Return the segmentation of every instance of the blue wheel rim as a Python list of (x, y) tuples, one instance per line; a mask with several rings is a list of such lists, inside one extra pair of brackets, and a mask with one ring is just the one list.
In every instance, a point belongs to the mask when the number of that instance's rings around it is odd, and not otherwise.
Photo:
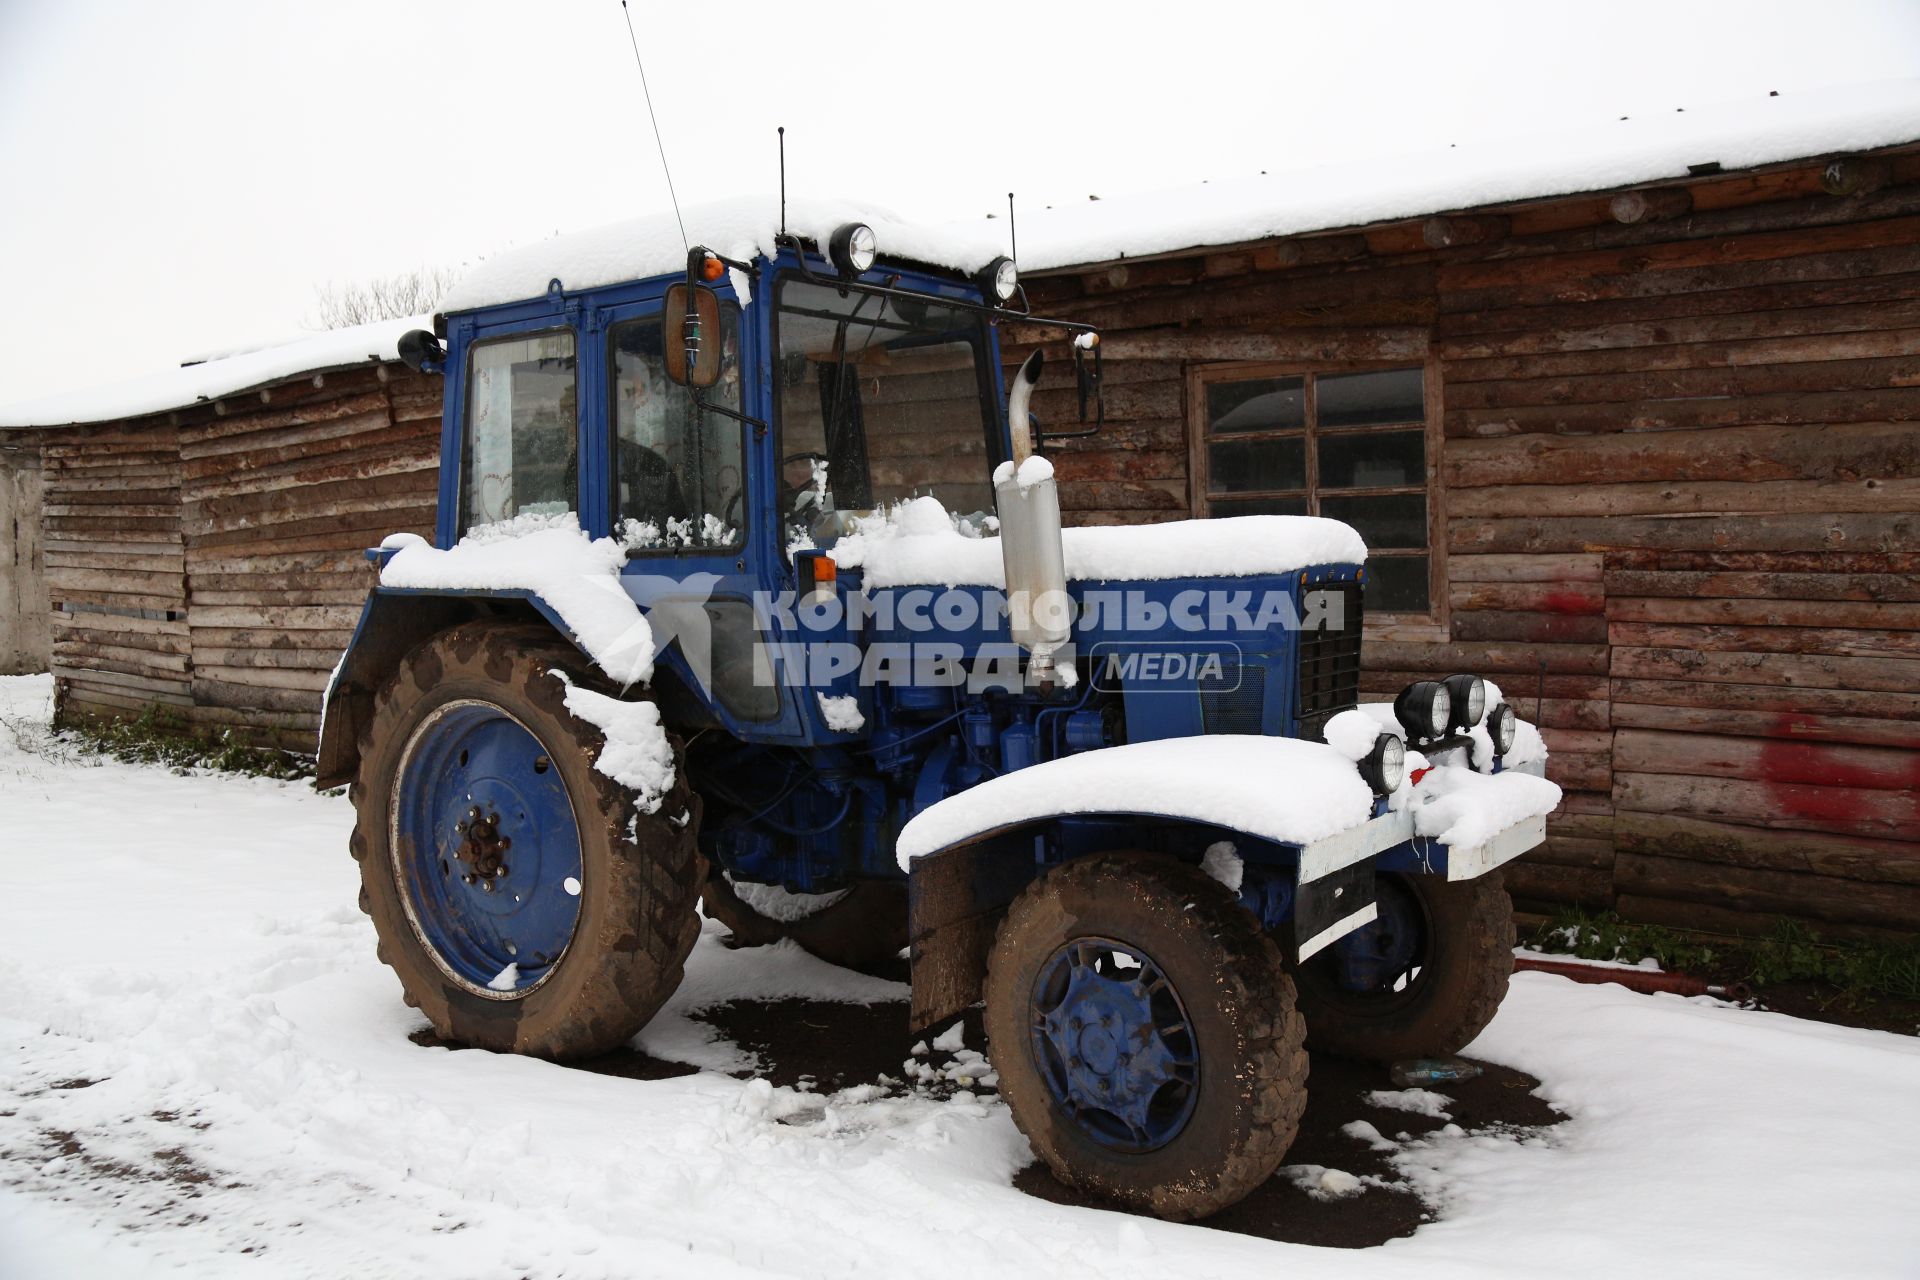
[(416, 934), (443, 973), (470, 992), (490, 999), (515, 999), (541, 986), (560, 962), (578, 925), (583, 877), (579, 831), (568, 791), (546, 748), (526, 726), (492, 703), (459, 700), (434, 709), (409, 738), (394, 783), (390, 845), (399, 888)]
[(1142, 951), (1111, 939), (1086, 937), (1067, 941), (1042, 966), (1030, 998), (1031, 1047), (1036, 1065), (1056, 1106), (1091, 1140), (1116, 1152), (1144, 1153), (1166, 1145), (1181, 1134), (1192, 1116), (1201, 1085), (1198, 1044), (1180, 996), (1159, 966)]

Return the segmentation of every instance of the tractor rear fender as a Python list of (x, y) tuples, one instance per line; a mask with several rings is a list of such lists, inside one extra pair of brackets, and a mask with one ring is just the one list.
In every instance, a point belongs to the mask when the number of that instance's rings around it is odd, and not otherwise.
[(441, 592), (377, 587), (370, 593), (360, 619), (326, 690), (317, 753), (316, 788), (327, 789), (350, 783), (358, 769), (360, 732), (371, 718), (375, 694), (410, 651), (434, 635), (465, 621), (493, 618), (516, 622), (545, 621), (578, 649), (578, 641), (546, 603), (527, 591), (475, 592)]

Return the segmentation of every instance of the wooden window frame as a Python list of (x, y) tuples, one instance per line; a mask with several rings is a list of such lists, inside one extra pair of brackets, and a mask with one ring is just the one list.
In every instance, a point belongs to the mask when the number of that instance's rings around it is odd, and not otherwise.
[[(1386, 640), (1445, 641), (1451, 626), (1446, 571), (1444, 492), (1440, 482), (1440, 463), (1444, 442), (1444, 419), (1439, 362), (1430, 356), (1424, 359), (1287, 362), (1223, 362), (1189, 365), (1186, 376), (1190, 508), (1195, 518), (1210, 518), (1210, 465), (1206, 391), (1209, 384), (1287, 377), (1303, 377), (1304, 425), (1298, 432), (1307, 441), (1305, 489), (1310, 511), (1316, 510), (1319, 487), (1317, 378), (1321, 376), (1415, 368), (1422, 369), (1429, 576), (1429, 607), (1425, 613), (1366, 611), (1366, 630)], [(1410, 492), (1414, 486), (1370, 487), (1337, 490), (1340, 496), (1366, 497)], [(1414, 422), (1343, 428), (1332, 434), (1357, 434), (1373, 431), (1407, 430)], [(1253, 441), (1279, 437), (1292, 431), (1276, 431), (1273, 436), (1256, 432), (1244, 434)], [(1221, 439), (1241, 439), (1239, 432)]]

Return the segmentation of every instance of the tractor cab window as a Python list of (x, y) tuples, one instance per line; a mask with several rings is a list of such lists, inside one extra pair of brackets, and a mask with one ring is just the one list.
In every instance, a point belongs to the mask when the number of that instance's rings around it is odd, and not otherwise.
[[(731, 548), (739, 545), (745, 505), (741, 425), (735, 418), (701, 412), (688, 389), (668, 379), (664, 368), (662, 320), (655, 317), (613, 325), (609, 337), (615, 528), (629, 548), (664, 551)], [(708, 403), (739, 410), (738, 309), (730, 304), (721, 311), (722, 371), (719, 383), (703, 392)]]
[(917, 495), (932, 495), (956, 515), (991, 512), (997, 414), (990, 405), (983, 349), (985, 327), (978, 317), (931, 300), (900, 300), (788, 278), (779, 287), (776, 378), (779, 402), (778, 501), (789, 545), (807, 545), (807, 535), (835, 513), (865, 513)]
[(574, 335), (569, 329), (480, 342), (471, 349), (463, 478), (463, 531), (529, 514), (558, 515), (577, 510), (577, 377)]

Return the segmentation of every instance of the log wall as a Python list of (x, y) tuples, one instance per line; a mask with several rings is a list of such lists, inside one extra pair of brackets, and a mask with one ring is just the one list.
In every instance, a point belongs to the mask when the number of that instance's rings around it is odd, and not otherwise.
[(154, 418), (51, 432), (46, 445), (46, 562), (54, 606), (54, 660), (63, 716), (132, 715), (156, 703), (206, 731), (234, 730), (246, 740), (311, 753), (326, 679), (350, 636), (373, 578), (363, 551), (393, 531), (432, 534), (443, 383), (389, 363), (320, 373)]
[(193, 721), (207, 727), (243, 729), (249, 737), (311, 752), (326, 680), (348, 641), (374, 578), (363, 551), (394, 531), (433, 532), (443, 382), (391, 364), (336, 372), (224, 400), (211, 415), (181, 429), (182, 500), (192, 663)]
[(110, 424), (49, 437), (43, 448), (43, 549), (51, 611), (51, 654), (59, 715), (134, 715), (153, 705), (180, 711), (192, 705), (182, 536), (178, 429), (168, 421), (142, 424)]
[[(1185, 517), (1194, 507), (1186, 460), (1198, 413), (1186, 387), (1191, 371), (1224, 361), (1282, 362), (1308, 371), (1370, 360), (1426, 364), (1440, 396), (1441, 447), (1429, 461), (1446, 589), (1431, 618), (1369, 627), (1365, 689), (1385, 696), (1413, 677), (1466, 669), (1487, 674), (1544, 730), (1565, 795), (1545, 848), (1508, 872), (1522, 906), (1616, 906), (1631, 918), (1748, 931), (1777, 915), (1843, 932), (1920, 931), (1920, 427), (1920, 158), (1892, 153), (1881, 188), (1843, 198), (1824, 193), (1820, 163), (1707, 179), (1659, 193), (1628, 223), (1605, 195), (1051, 273), (1026, 281), (1035, 309), (1104, 326), (1108, 426), (1096, 439), (1059, 444), (1054, 456), (1071, 522), (1130, 523)], [(1063, 368), (1035, 397), (1043, 419), (1070, 426), (1075, 400)], [(1044, 333), (1012, 330), (1009, 364)]]

